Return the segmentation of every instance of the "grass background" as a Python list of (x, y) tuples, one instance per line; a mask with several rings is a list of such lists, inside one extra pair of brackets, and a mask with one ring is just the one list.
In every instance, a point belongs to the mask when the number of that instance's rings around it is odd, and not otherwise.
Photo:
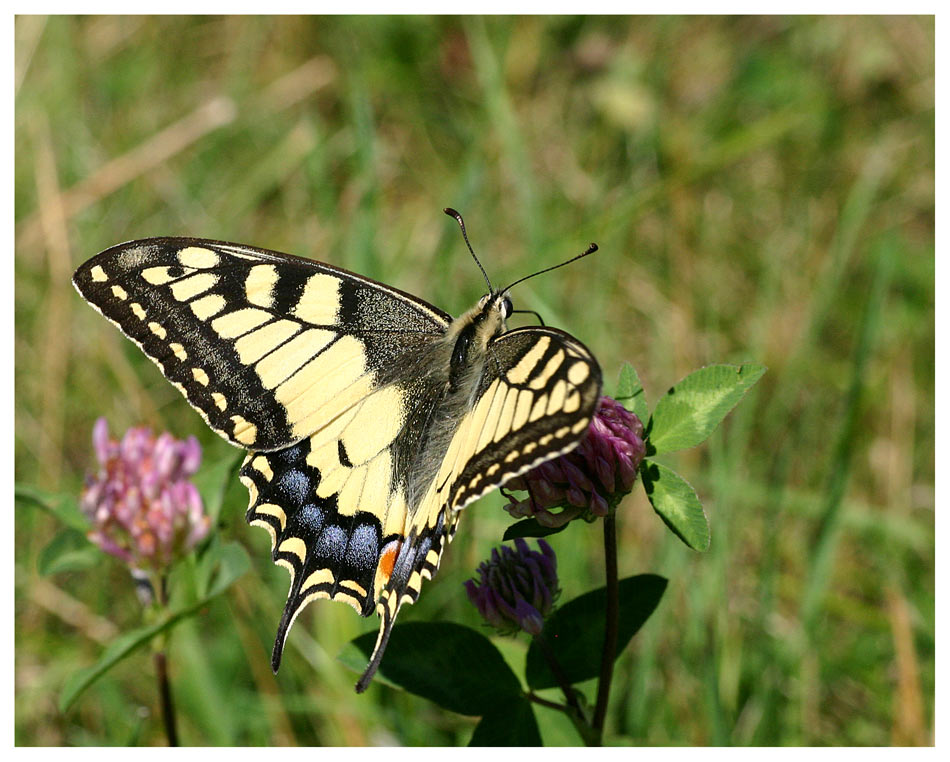
[[(712, 362), (761, 362), (770, 371), (707, 444), (670, 461), (696, 487), (711, 520), (712, 548), (693, 554), (668, 532), (638, 489), (620, 508), (621, 576), (653, 571), (671, 579), (666, 597), (617, 665), (608, 730), (612, 744), (929, 744), (934, 737), (934, 26), (932, 18), (480, 18), (17, 17), (15, 151), (16, 478), (20, 482), (75, 495), (93, 464), (90, 436), (95, 417), (107, 415), (114, 432), (141, 423), (202, 439), (207, 464), (230, 454), (147, 360), (73, 293), (68, 278), (79, 263), (115, 242), (154, 235), (190, 235), (245, 242), (325, 260), (392, 283), (458, 314), (482, 294), (483, 283), (443, 205), (462, 210), (475, 248), (493, 279), (507, 282), (599, 243), (596, 257), (517, 287), (516, 306), (536, 310), (592, 347), (612, 384), (624, 359), (639, 369), (650, 403), (687, 372)], [(314, 604), (297, 620), (279, 677), (269, 672), (269, 651), (286, 590), (286, 573), (269, 562), (267, 534), (243, 522), (246, 496), (237, 484), (228, 494), (218, 532), (247, 546), (254, 566), (226, 595), (173, 633), (169, 656), (183, 742), (193, 744), (465, 744), (475, 722), (382, 686), (354, 695), (354, 676), (334, 658), (349, 638), (377, 626), (341, 606)], [(17, 503), (15, 549), (17, 744), (162, 744), (151, 659), (139, 652), (111, 672), (64, 715), (55, 706), (65, 678), (95, 661), (106, 643), (141, 619), (126, 569), (105, 556), (93, 569), (43, 576), (36, 562), (60, 528), (50, 516)], [(479, 624), (460, 587), (508, 524), (497, 492), (469, 509), (438, 578), (402, 617)], [(565, 600), (603, 583), (598, 526), (581, 525), (555, 537)], [(578, 736), (549, 710), (537, 709), (546, 743), (577, 744)], [(495, 639), (520, 675), (525, 642)]]

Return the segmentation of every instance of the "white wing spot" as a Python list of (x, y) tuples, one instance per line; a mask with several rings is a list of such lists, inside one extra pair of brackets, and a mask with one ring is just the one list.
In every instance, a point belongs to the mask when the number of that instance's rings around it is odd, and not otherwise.
[(295, 537), (290, 537), (283, 541), (279, 547), (277, 552), (288, 552), (298, 556), (301, 562), (305, 561), (306, 553), (306, 545), (302, 539)]
[(206, 320), (224, 309), (226, 305), (226, 301), (224, 297), (219, 294), (210, 294), (190, 303), (191, 310), (199, 320)]
[(274, 475), (268, 460), (265, 456), (260, 455), (252, 459), (251, 466), (261, 473), (268, 482), (272, 480)]
[(257, 427), (244, 419), (240, 415), (231, 416), (231, 420), (234, 424), (233, 435), (236, 440), (246, 445), (252, 445), (256, 439)]
[(210, 380), (207, 374), (203, 369), (199, 368), (192, 368), (192, 374), (195, 380), (200, 384), (204, 386), (208, 386)]
[(340, 282), (338, 278), (322, 273), (318, 273), (311, 276), (307, 281), (300, 298), (292, 310), (292, 314), (296, 317), (307, 322), (318, 325), (336, 325), (340, 301), (339, 296)]
[(258, 265), (251, 268), (245, 283), (247, 301), (259, 307), (270, 308), (273, 304), (273, 290), (279, 277), (276, 267), (272, 265)]
[(157, 266), (144, 269), (141, 273), (142, 277), (151, 285), (164, 285), (168, 283), (179, 279), (191, 274), (193, 272), (190, 268), (173, 277), (169, 272), (170, 268), (166, 266)]
[(170, 288), (175, 299), (179, 301), (188, 301), (212, 288), (216, 285), (218, 278), (214, 274), (208, 273), (198, 273), (185, 278), (178, 280), (171, 284)]
[(108, 277), (102, 267), (97, 265), (91, 269), (90, 273), (93, 281), (98, 282), (104, 282), (108, 280)]
[(235, 342), (234, 348), (238, 355), (242, 364), (247, 365), (253, 364), (274, 350), (302, 329), (300, 324), (289, 320), (278, 320), (243, 336)]
[(582, 362), (575, 362), (570, 368), (567, 375), (570, 383), (576, 386), (585, 381), (589, 375), (589, 369), (586, 363)]
[(128, 298), (128, 294), (122, 287), (114, 284), (111, 288), (113, 295), (117, 298), (124, 301)]
[(234, 339), (250, 331), (264, 323), (272, 319), (272, 315), (265, 311), (252, 308), (243, 308), (228, 313), (213, 320), (211, 324), (212, 329), (220, 336), (225, 339)]
[(546, 336), (542, 336), (521, 359), (514, 367), (507, 371), (506, 376), (511, 383), (520, 385), (525, 383), (532, 372), (547, 350), (550, 343), (550, 338)]
[(216, 267), (220, 261), (220, 257), (213, 251), (209, 249), (201, 247), (187, 247), (178, 252), (178, 259), (181, 265), (185, 267), (204, 269)]
[[(280, 506), (270, 503), (262, 503), (255, 506), (253, 511), (257, 514), (268, 515), (273, 516), (278, 519), (281, 525), (281, 530), (285, 529), (287, 517), (286, 514)], [(269, 522), (266, 522), (269, 526)]]
[(529, 387), (538, 390), (545, 388), (550, 380), (560, 367), (565, 357), (564, 349), (560, 349), (549, 359), (544, 369), (529, 382)]

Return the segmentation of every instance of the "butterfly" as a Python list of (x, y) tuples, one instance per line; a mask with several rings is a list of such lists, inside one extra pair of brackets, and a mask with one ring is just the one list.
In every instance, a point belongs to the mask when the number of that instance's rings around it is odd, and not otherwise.
[[(494, 290), (475, 254), (489, 292), (458, 319), (401, 290), (327, 264), (250, 246), (198, 238), (164, 237), (132, 241), (111, 247), (79, 266), (72, 281), (81, 295), (146, 353), (216, 433), (247, 452), (239, 477), (250, 493), (246, 521), (271, 533), (273, 561), (289, 570), (291, 583), (272, 652), (272, 668), (277, 672), (288, 633), (297, 615), (311, 600), (323, 598), (347, 603), (363, 616), (378, 613), (381, 622), (375, 647), (356, 691), (363, 692), (376, 672), (400, 608), (417, 600), (424, 579), (432, 579), (456, 530), (462, 509), (490, 490), (577, 445), (588, 428), (600, 394), (602, 372), (586, 346), (563, 331), (541, 325), (505, 330), (513, 307), (508, 288)], [(471, 252), (462, 216), (446, 208), (457, 221)]]

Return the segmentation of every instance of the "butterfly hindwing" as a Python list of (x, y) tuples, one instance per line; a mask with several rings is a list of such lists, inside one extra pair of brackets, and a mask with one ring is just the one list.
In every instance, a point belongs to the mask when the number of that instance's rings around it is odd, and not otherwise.
[(450, 317), (419, 299), (371, 280), (310, 260), (251, 247), (199, 239), (159, 238), (131, 242), (110, 248), (82, 265), (72, 279), (82, 295), (145, 351), (216, 432), (241, 447), (272, 451), (296, 443), (379, 386), (379, 374), (443, 333)]

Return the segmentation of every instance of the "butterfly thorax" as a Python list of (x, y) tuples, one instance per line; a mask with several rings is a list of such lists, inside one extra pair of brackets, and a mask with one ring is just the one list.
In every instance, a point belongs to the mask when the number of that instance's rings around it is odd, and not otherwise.
[(444, 343), (452, 348), (449, 364), (449, 393), (469, 391), (464, 401), (469, 402), (470, 395), (476, 388), (474, 381), (480, 375), (488, 354), (489, 343), (506, 330), (505, 321), (511, 310), (511, 302), (506, 292), (483, 295), (478, 304), (452, 322), (447, 330)]
[(417, 505), (421, 490), (431, 482), (441, 461), (432, 454), (443, 454), (466, 411), (470, 410), (477, 395), (485, 364), (490, 361), (490, 343), (507, 330), (505, 321), (511, 311), (511, 303), (506, 291), (484, 295), (476, 305), (451, 322), (442, 338), (432, 346), (431, 351), (435, 356), (424, 364), (429, 370), (426, 378), (417, 380), (419, 387), (429, 387), (419, 398), (440, 399), (437, 405), (420, 406), (419, 412), (424, 414), (424, 420), (417, 420), (415, 436), (407, 438), (413, 445), (411, 452), (403, 451), (403, 457), (412, 461), (412, 466), (407, 470), (408, 476), (407, 492), (410, 506)]

